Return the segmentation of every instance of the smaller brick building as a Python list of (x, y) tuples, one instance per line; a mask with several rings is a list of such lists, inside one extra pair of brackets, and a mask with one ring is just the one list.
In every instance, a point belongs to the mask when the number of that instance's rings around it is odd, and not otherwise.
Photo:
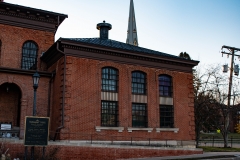
[(41, 57), (41, 61), (45, 62), (47, 71), (55, 74), (52, 84), (52, 93), (55, 93), (51, 99), (51, 118), (58, 120), (51, 123), (52, 133), (60, 131), (60, 139), (84, 139), (85, 135), (91, 135), (95, 136), (100, 135), (106, 140), (110, 140), (110, 135), (122, 140), (126, 140), (132, 137), (142, 137), (155, 138), (160, 140), (169, 139), (179, 141), (189, 141), (195, 139), (193, 93), (193, 85), (192, 68), (199, 63), (196, 61), (188, 60), (168, 54), (147, 49), (108, 39), (108, 31), (113, 27), (109, 24), (104, 22), (98, 24), (96, 28), (100, 30), (100, 38), (61, 38), (54, 43)]

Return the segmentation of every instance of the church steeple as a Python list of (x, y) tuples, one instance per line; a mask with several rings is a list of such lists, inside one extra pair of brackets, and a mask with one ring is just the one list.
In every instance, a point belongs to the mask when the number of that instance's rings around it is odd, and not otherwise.
[(126, 43), (129, 44), (133, 45), (138, 46), (137, 30), (136, 26), (136, 22), (134, 8), (133, 0), (130, 0), (130, 7), (129, 18), (128, 25), (127, 38)]

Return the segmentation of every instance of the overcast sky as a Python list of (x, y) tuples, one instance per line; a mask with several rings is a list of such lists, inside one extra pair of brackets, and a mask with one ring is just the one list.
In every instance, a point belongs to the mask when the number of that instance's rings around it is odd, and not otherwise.
[[(146, 48), (151, 49), (170, 54), (177, 55), (181, 52), (185, 52), (189, 53), (192, 59), (201, 61), (200, 65), (209, 64), (224, 64), (230, 61), (225, 55), (223, 58), (220, 52), (222, 45), (226, 45), (238, 48), (240, 48), (240, 0), (134, 0), (135, 13), (136, 19), (139, 46)], [(109, 34), (109, 38), (126, 43), (129, 11), (130, 0), (40, 0), (4, 0), (4, 2), (16, 4), (55, 12), (67, 14), (68, 18), (61, 24), (56, 34), (55, 41), (60, 37), (69, 38), (88, 38), (99, 37), (99, 32), (96, 28), (96, 24), (105, 21), (112, 24), (112, 29)], [(240, 60), (236, 59), (236, 64), (240, 64)]]

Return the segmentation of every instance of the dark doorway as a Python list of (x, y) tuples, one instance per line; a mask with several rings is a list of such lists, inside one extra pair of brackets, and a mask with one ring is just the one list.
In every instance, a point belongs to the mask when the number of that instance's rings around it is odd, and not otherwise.
[(12, 127), (19, 127), (20, 125), (20, 121), (21, 95), (21, 91), (19, 87), (15, 84), (11, 83), (5, 83), (1, 85), (0, 86), (0, 123), (5, 123), (12, 124)]

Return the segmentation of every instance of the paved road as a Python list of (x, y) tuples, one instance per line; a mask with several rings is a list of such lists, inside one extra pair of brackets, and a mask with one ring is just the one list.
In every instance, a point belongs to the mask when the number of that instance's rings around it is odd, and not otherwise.
[(216, 158), (219, 160), (240, 160), (240, 152), (206, 152), (202, 154), (189, 155), (183, 156), (175, 156), (161, 157), (147, 158), (131, 159), (128, 160), (164, 160), (169, 159), (167, 160), (176, 159), (184, 159), (193, 158), (197, 158), (199, 159), (204, 158), (204, 160), (208, 160), (205, 158), (208, 157), (209, 159), (214, 156), (217, 156), (232, 155), (236, 157), (232, 158)]

